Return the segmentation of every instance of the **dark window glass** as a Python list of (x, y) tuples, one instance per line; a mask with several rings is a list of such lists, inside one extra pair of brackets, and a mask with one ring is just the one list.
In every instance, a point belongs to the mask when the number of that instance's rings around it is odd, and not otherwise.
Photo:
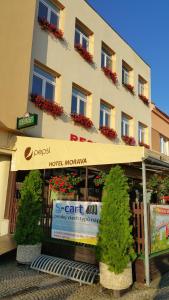
[(80, 34), (76, 29), (75, 34), (75, 44), (80, 44)]
[(103, 111), (101, 109), (100, 114), (100, 127), (103, 126)]
[(46, 82), (45, 97), (45, 99), (51, 100), (51, 102), (54, 98), (54, 86), (48, 82)]
[(58, 24), (58, 18), (57, 14), (52, 11), (51, 13), (50, 22), (52, 24), (56, 26), (57, 28)]
[(77, 99), (73, 94), (72, 99), (71, 112), (72, 113), (77, 113)]
[(87, 49), (88, 47), (88, 41), (84, 38), (82, 38), (82, 44), (83, 48)]
[(41, 2), (39, 2), (39, 6), (38, 17), (47, 19), (48, 10), (47, 6), (46, 6)]
[(105, 126), (109, 126), (109, 116), (106, 112), (105, 117)]
[(106, 62), (106, 66), (110, 69), (112, 69), (112, 62), (111, 58), (107, 56)]
[(122, 83), (124, 84), (125, 83), (124, 74), (124, 69), (122, 67)]
[(33, 78), (32, 91), (33, 94), (42, 95), (42, 79), (38, 77), (35, 75), (33, 75)]
[(101, 66), (102, 68), (105, 67), (104, 60), (104, 53), (102, 53), (101, 56)]
[(80, 109), (79, 113), (83, 115), (85, 115), (85, 102), (80, 100)]

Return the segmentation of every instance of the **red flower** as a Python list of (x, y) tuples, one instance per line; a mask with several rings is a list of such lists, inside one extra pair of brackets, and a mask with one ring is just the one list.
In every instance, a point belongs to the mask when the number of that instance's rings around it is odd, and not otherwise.
[(141, 94), (139, 94), (139, 98), (146, 104), (149, 105), (149, 101), (147, 97)]
[(103, 67), (102, 69), (105, 75), (106, 76), (110, 79), (111, 79), (114, 84), (117, 84), (117, 73), (113, 72), (108, 68), (107, 67)]
[(122, 140), (128, 145), (133, 146), (137, 143), (136, 142), (134, 138), (135, 137), (130, 137), (126, 135), (127, 136), (122, 136)]
[(63, 113), (63, 107), (55, 103), (50, 102), (42, 97), (42, 96), (37, 95), (33, 94), (31, 96), (31, 100), (35, 105), (35, 106), (51, 115), (54, 117), (61, 116)]
[(85, 116), (80, 114), (73, 113), (72, 112), (71, 117), (75, 123), (77, 123), (81, 125), (86, 128), (90, 128), (93, 127), (93, 123), (90, 119)]
[(135, 94), (134, 91), (134, 86), (131, 85), (126, 83), (123, 83), (124, 87), (128, 90), (134, 95)]
[(75, 48), (79, 53), (88, 63), (93, 64), (93, 56), (80, 44), (75, 44)]
[(56, 38), (63, 40), (63, 32), (59, 29), (53, 24), (51, 24), (44, 18), (40, 18), (39, 16), (38, 21), (42, 29), (43, 30), (47, 31), (53, 34), (55, 37)]
[(111, 139), (115, 139), (117, 136), (117, 135), (116, 131), (106, 126), (102, 126), (100, 129), (101, 133), (107, 137)]

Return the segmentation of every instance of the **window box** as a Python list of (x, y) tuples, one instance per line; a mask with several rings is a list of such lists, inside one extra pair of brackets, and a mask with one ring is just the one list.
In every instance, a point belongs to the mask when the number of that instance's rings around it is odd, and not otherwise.
[(145, 103), (143, 104), (149, 105), (149, 101), (147, 97), (141, 94), (139, 94), (139, 98)]
[(131, 146), (135, 146), (136, 142), (134, 138), (135, 137), (131, 137), (126, 135), (121, 137), (123, 138), (122, 139), (125, 143), (126, 144)]
[(75, 44), (75, 48), (77, 51), (83, 58), (85, 60), (90, 64), (91, 64), (95, 63), (93, 62), (93, 58), (92, 54), (89, 53), (86, 48), (85, 48), (80, 44)]
[(143, 146), (148, 149), (150, 149), (150, 146), (147, 144), (143, 142), (139, 142), (139, 146)]
[(112, 129), (107, 126), (101, 126), (100, 128), (100, 132), (108, 138), (111, 139), (116, 139), (117, 135), (116, 131)]
[(117, 77), (117, 73), (113, 72), (107, 67), (103, 67), (102, 69), (106, 77), (109, 77), (107, 78), (111, 79), (111, 81), (115, 84), (117, 84), (117, 80), (118, 82)]
[(56, 39), (64, 40), (63, 35), (63, 34), (62, 30), (59, 29), (55, 26), (57, 25), (51, 24), (44, 18), (39, 17), (38, 20), (40, 26), (42, 30), (47, 31), (53, 35)]
[(56, 103), (49, 102), (49, 101), (41, 96), (35, 94), (31, 94), (31, 100), (34, 104), (37, 107), (43, 111), (46, 112), (55, 118), (55, 117), (60, 116), (63, 114), (63, 107), (59, 105)]
[(87, 117), (81, 114), (73, 113), (71, 113), (71, 117), (74, 122), (81, 125), (82, 126), (86, 128), (90, 128), (93, 127), (93, 122)]
[(134, 86), (133, 86), (129, 84), (124, 82), (123, 85), (130, 93), (134, 95), (135, 94), (134, 90)]

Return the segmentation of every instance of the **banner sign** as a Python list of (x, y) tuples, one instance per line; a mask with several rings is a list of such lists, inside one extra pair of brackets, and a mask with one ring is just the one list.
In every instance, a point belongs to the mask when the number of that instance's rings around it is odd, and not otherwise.
[(83, 243), (95, 245), (97, 244), (97, 237), (99, 220), (100, 220), (101, 203), (95, 202), (73, 201), (55, 200), (57, 201), (53, 201), (52, 227), (52, 232), (51, 237), (54, 238), (68, 240)]
[(169, 248), (169, 205), (150, 205), (150, 209), (151, 229), (151, 253), (152, 253), (164, 250)]

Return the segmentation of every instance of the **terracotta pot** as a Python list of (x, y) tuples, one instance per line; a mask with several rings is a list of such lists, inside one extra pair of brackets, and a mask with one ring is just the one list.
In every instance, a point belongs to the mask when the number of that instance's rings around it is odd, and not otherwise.
[(102, 286), (108, 289), (117, 290), (121, 290), (129, 288), (132, 284), (133, 283), (132, 276), (132, 269), (131, 264), (130, 262), (126, 268), (125, 268), (123, 272), (119, 274), (115, 274), (115, 273), (108, 270), (108, 265), (107, 265), (104, 263), (100, 262), (99, 267), (100, 265), (100, 282)]
[(41, 253), (41, 243), (37, 243), (39, 244), (31, 245), (19, 245), (17, 246), (17, 250), (16, 259), (18, 263), (27, 264), (31, 264), (34, 259), (38, 257)]

